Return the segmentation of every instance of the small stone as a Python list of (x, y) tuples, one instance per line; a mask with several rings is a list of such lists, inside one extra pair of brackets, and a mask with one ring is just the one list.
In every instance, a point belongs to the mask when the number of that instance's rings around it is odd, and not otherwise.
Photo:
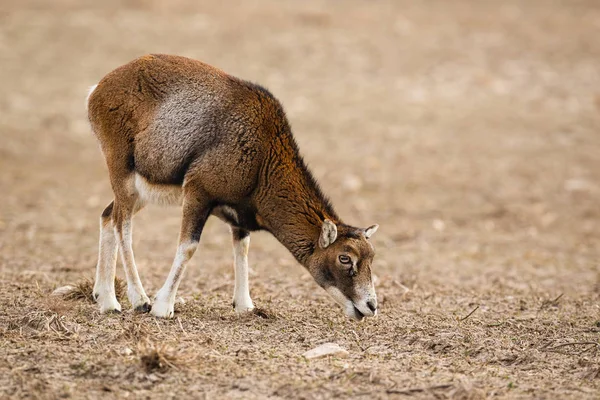
[(495, 225), (494, 221), (489, 220), (485, 222), (484, 225), (485, 230), (489, 232), (493, 231), (495, 229)]
[(569, 179), (564, 182), (564, 189), (569, 192), (590, 192), (594, 190), (594, 185), (590, 181), (583, 179)]
[(314, 359), (323, 357), (328, 356), (334, 356), (345, 357), (349, 355), (348, 351), (344, 349), (337, 344), (333, 343), (325, 343), (321, 345), (304, 353), (303, 356), (307, 359)]
[(345, 189), (352, 192), (356, 192), (360, 190), (362, 188), (363, 184), (362, 180), (358, 176), (354, 175), (347, 175), (343, 181), (343, 185)]
[(161, 378), (155, 374), (154, 373), (150, 373), (152, 374), (147, 375), (147, 379), (152, 382), (157, 382), (161, 380)]
[(51, 295), (54, 296), (64, 296), (74, 291), (75, 289), (75, 287), (70, 285), (66, 285), (55, 289), (52, 293)]
[(100, 197), (96, 196), (92, 196), (88, 198), (86, 202), (86, 205), (91, 208), (99, 207), (101, 204), (102, 203)]
[(554, 223), (558, 218), (558, 217), (556, 214), (552, 213), (545, 213), (541, 218), (541, 223), (543, 227), (547, 227)]
[(129, 356), (133, 354), (133, 353), (132, 349), (131, 349), (127, 347), (125, 347), (121, 352), (122, 355)]
[(377, 354), (383, 354), (387, 353), (386, 351), (386, 347), (384, 346), (371, 346), (365, 350), (365, 353), (374, 355)]
[(440, 232), (444, 231), (446, 227), (446, 225), (444, 221), (439, 219), (435, 219), (432, 223), (433, 228), (437, 231)]

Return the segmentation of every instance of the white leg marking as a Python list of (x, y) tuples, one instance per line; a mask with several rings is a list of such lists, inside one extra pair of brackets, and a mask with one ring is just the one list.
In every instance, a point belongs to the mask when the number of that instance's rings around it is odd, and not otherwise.
[(194, 253), (198, 245), (197, 241), (190, 243), (183, 243), (179, 245), (173, 264), (167, 279), (161, 289), (157, 292), (151, 312), (154, 316), (164, 318), (172, 318), (174, 314), (174, 306), (176, 293), (180, 283), (187, 263)]
[(100, 306), (100, 311), (104, 313), (112, 311), (121, 311), (121, 306), (116, 299), (115, 290), (115, 279), (117, 251), (117, 244), (112, 222), (104, 223), (101, 218), (100, 227), (100, 237), (98, 263), (96, 269), (96, 275), (93, 294), (97, 302)]
[(233, 300), (236, 313), (253, 310), (254, 306), (249, 293), (248, 270), (248, 254), (250, 238), (251, 237), (247, 236), (241, 240), (237, 241), (234, 238), (234, 257), (235, 279), (235, 284)]
[(132, 246), (132, 224), (131, 219), (123, 222), (121, 236), (115, 228), (115, 234), (119, 239), (119, 248), (121, 255), (122, 261), (125, 271), (127, 282), (127, 290), (128, 298), (133, 308), (143, 307), (146, 304), (150, 305), (150, 301), (145, 292), (141, 283), (134, 258)]

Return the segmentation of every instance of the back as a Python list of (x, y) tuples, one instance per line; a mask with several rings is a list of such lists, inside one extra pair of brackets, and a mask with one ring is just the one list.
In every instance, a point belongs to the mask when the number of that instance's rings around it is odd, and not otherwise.
[(253, 85), (230, 76), (222, 71), (201, 62), (177, 56), (157, 55), (146, 55), (116, 69), (101, 80), (89, 99), (89, 112), (90, 120), (104, 151), (125, 150), (130, 153), (132, 168), (153, 183), (168, 184), (181, 184), (192, 162), (198, 163), (209, 154), (217, 149), (223, 152), (222, 156), (239, 157), (243, 147), (252, 145), (264, 121), (262, 104), (268, 95)]

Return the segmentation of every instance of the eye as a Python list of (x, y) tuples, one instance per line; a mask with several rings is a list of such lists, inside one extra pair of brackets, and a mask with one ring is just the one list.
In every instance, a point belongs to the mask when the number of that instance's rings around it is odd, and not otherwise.
[(345, 264), (351, 264), (351, 260), (349, 256), (344, 255), (340, 255), (339, 258), (340, 263)]

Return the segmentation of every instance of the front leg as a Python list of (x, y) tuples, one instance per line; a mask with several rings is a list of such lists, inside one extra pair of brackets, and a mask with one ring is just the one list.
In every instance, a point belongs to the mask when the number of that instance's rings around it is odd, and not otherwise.
[(250, 238), (250, 232), (242, 228), (232, 227), (232, 233), (234, 252), (235, 286), (233, 300), (233, 306), (236, 312), (241, 313), (239, 312), (251, 311), (254, 307), (249, 291), (248, 272), (248, 254)]
[(174, 307), (176, 292), (181, 281), (184, 270), (187, 263), (194, 253), (198, 245), (198, 241), (182, 241), (180, 240), (176, 255), (167, 279), (163, 286), (157, 293), (151, 311), (151, 313), (157, 317), (168, 318), (172, 318), (174, 314)]
[(172, 318), (174, 314), (174, 306), (176, 294), (184, 272), (187, 263), (193, 255), (198, 245), (202, 230), (210, 211), (205, 202), (198, 199), (198, 193), (193, 191), (187, 193), (184, 187), (183, 217), (177, 252), (167, 279), (161, 289), (157, 292), (151, 312), (155, 317)]

